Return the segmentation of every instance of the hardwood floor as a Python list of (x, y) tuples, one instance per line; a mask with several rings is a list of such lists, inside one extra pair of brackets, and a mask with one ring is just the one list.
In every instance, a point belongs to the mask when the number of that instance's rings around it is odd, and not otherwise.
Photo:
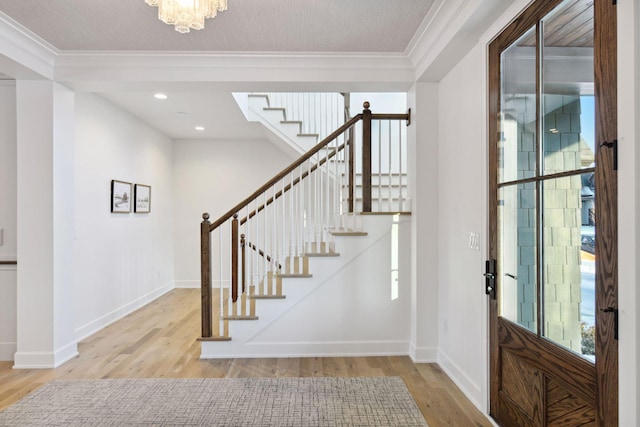
[(56, 369), (36, 370), (12, 370), (12, 362), (0, 362), (0, 411), (40, 386), (54, 379), (146, 378), (235, 377), (378, 376), (401, 376), (430, 426), (491, 426), (490, 422), (473, 406), (440, 368), (434, 364), (414, 364), (409, 357), (359, 357), (199, 360), (200, 344), (197, 340), (200, 324), (199, 289), (177, 289), (97, 333), (79, 344), (79, 356)]

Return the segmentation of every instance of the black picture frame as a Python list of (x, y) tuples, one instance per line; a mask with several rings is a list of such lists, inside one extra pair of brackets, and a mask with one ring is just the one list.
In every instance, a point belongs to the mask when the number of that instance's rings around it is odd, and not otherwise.
[(135, 199), (134, 208), (134, 213), (150, 213), (151, 209), (151, 186), (142, 184), (135, 184), (134, 189), (134, 201)]
[(132, 197), (132, 184), (128, 182), (117, 180), (111, 180), (111, 202), (110, 204), (112, 213), (131, 213)]

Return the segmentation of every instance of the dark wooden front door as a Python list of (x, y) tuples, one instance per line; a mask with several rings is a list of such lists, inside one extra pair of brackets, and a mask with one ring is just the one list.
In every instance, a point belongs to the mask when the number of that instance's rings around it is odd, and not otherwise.
[(537, 0), (489, 45), (489, 88), (489, 174), (490, 256), (495, 262), (487, 262), (487, 284), (490, 292), (491, 416), (503, 426), (618, 426), (617, 282), (616, 69), (616, 7), (611, 0)]

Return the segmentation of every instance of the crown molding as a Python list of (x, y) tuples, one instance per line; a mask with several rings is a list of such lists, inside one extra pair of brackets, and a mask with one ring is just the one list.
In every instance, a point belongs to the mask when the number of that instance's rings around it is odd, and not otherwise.
[(426, 17), (405, 52), (416, 69), (416, 81), (429, 82), (437, 82), (478, 43), (480, 37), (513, 1), (509, 0), (439, 0)]
[(51, 79), (54, 73), (57, 51), (49, 44), (4, 14), (0, 11), (0, 63), (3, 73), (13, 78), (28, 79)]
[(401, 54), (304, 54), (282, 53), (195, 53), (176, 52), (162, 53), (140, 52), (62, 52), (57, 57), (55, 79), (77, 89), (81, 88), (88, 89), (93, 85), (104, 83), (117, 84), (160, 82), (232, 83), (258, 82), (275, 84), (285, 82), (292, 84), (352, 83), (392, 85), (396, 91), (401, 87), (407, 89), (413, 82), (415, 71), (409, 59)]

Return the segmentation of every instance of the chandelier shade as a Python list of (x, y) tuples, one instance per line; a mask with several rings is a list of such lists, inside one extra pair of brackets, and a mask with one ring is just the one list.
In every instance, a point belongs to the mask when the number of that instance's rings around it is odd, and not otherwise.
[(176, 31), (183, 33), (188, 33), (191, 29), (198, 30), (203, 29), (205, 19), (215, 17), (218, 11), (223, 11), (227, 9), (227, 0), (144, 0), (148, 5), (157, 6), (159, 19), (167, 24), (175, 26)]

